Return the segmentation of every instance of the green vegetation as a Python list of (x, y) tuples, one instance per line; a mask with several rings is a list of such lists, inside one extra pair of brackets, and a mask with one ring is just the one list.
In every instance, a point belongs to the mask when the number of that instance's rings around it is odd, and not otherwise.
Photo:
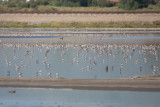
[(108, 1), (110, 0), (31, 0), (28, 2), (25, 0), (11, 0), (9, 1), (0, 1), (0, 11), (55, 11), (57, 10), (53, 7), (111, 7), (115, 6), (115, 3), (113, 2)]
[(25, 23), (14, 22), (6, 23), (0, 23), (0, 28), (160, 28), (160, 21), (157, 21), (153, 22), (153, 24), (133, 23), (129, 22), (131, 23), (106, 23), (102, 22), (88, 23), (79, 23), (75, 22), (69, 23), (46, 23), (34, 25), (32, 25)]
[(99, 11), (123, 11), (123, 9), (119, 9), (118, 6), (110, 7), (62, 7), (54, 6), (53, 8), (57, 11), (93, 11), (94, 9), (94, 12)]
[(115, 5), (115, 3), (110, 1), (111, 0), (55, 0), (55, 5), (57, 6), (61, 6), (74, 7), (78, 6), (85, 7), (91, 6), (106, 7), (111, 7)]
[[(120, 0), (119, 2), (119, 6), (116, 6), (115, 2), (111, 2), (110, 0), (31, 0), (28, 2), (25, 0), (11, 0), (7, 1), (0, 1), (0, 11), (40, 11), (47, 12), (56, 11), (60, 11), (57, 9), (61, 8), (65, 8), (60, 10), (65, 11), (66, 6), (67, 7), (72, 8), (76, 7), (77, 8), (85, 8), (83, 7), (88, 8), (84, 10), (88, 11), (86, 10), (89, 9), (90, 11), (89, 7), (94, 8), (92, 7), (100, 8), (104, 8), (117, 7), (117, 10), (115, 11), (119, 10), (119, 8), (127, 10), (134, 10), (141, 9), (146, 8), (144, 9), (152, 10), (152, 9), (156, 10), (160, 9), (160, 0)], [(69, 9), (72, 11), (75, 11), (73, 10)]]
[(159, 8), (160, 10), (160, 0), (120, 0), (119, 3), (119, 7), (124, 9), (127, 10), (133, 10), (140, 9), (144, 8), (155, 9)]

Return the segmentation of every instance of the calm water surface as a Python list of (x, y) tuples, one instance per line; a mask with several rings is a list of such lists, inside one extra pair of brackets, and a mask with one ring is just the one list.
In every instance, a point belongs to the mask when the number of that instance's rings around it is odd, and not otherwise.
[[(129, 92), (109, 91), (92, 91), (72, 90), (63, 90), (43, 89), (23, 89), (5, 88), (0, 88), (0, 106), (3, 107), (159, 107), (160, 105), (159, 101), (160, 97), (160, 93), (154, 92)], [(14, 90), (17, 92), (15, 93), (8, 93), (9, 90)]]
[(160, 44), (156, 43), (152, 44), (110, 44), (104, 43), (100, 44), (92, 43), (82, 43), (78, 44), (70, 43), (49, 43), (51, 44), (43, 43), (0, 43), (0, 77), (6, 77), (35, 78), (54, 78), (58, 77), (62, 78), (83, 79), (97, 79), (120, 78), (125, 78), (134, 76), (145, 75), (159, 74), (160, 73), (159, 69), (160, 65), (159, 66), (160, 56)]
[[(98, 37), (90, 38), (92, 37), (80, 38), (75, 38), (68, 36), (63, 38), (58, 36), (51, 38), (50, 37), (43, 38), (36, 38), (20, 38), (15, 37), (9, 38), (0, 37), (0, 77), (7, 77), (30, 78), (58, 78), (81, 79), (99, 79), (122, 78), (128, 78), (128, 77), (145, 75), (160, 74), (160, 37), (124, 37)], [(0, 88), (0, 107), (159, 107), (160, 105), (159, 98), (160, 100), (160, 92), (130, 92), (108, 91), (94, 91), (72, 90), (66, 90), (58, 89), (60, 90), (48, 89), (31, 89), (9, 88)], [(9, 93), (10, 90), (15, 91), (15, 93)]]

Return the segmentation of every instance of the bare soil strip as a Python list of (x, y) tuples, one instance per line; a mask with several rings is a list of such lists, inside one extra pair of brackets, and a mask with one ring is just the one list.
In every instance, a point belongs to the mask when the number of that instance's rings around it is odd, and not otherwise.
[(34, 13), (39, 14), (142, 14), (155, 13), (159, 14), (160, 12), (160, 11), (59, 11), (47, 12), (33, 11), (27, 11), (29, 12), (21, 11), (0, 11), (0, 14), (5, 14), (3, 13), (9, 14), (7, 13), (12, 14), (18, 14), (16, 13), (21, 14), (36, 14)]
[(13, 78), (1, 77), (0, 80), (0, 87), (4, 87), (23, 88), (45, 88), (62, 89), (66, 89), (85, 90), (94, 90), (113, 91), (137, 91), (156, 92), (160, 92), (160, 81), (159, 77), (156, 76), (155, 80), (154, 77), (143, 77), (124, 79), (54, 79), (42, 78), (38, 79), (32, 78)]
[(141, 14), (143, 13), (131, 14), (125, 14), (121, 13), (117, 14), (100, 14), (94, 13), (96, 14), (90, 13), (91, 14), (80, 13), (76, 13), (70, 14), (72, 13), (60, 14), (52, 14), (44, 13), (46, 14), (34, 13), (36, 14), (30, 13), (26, 13), (28, 14), (22, 13), (17, 13), (13, 14), (7, 13), (1, 13), (0, 16), (0, 23), (7, 23), (16, 22), (32, 24), (52, 23), (71, 23), (75, 22), (80, 23), (93, 23), (97, 22), (112, 23), (139, 23), (144, 24), (146, 23), (151, 24), (155, 21), (160, 21), (160, 14), (158, 13), (147, 13)]

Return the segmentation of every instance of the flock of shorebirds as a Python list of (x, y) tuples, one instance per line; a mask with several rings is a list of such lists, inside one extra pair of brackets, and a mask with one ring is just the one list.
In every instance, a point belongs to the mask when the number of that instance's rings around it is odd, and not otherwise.
[[(87, 62), (86, 66), (81, 67), (81, 71), (83, 72), (92, 70), (93, 67), (96, 67), (97, 64), (99, 64), (99, 60), (101, 60), (100, 63), (106, 65), (104, 69), (106, 72), (113, 71), (115, 66), (114, 65), (110, 66), (106, 64), (109, 63), (106, 58), (109, 57), (116, 59), (116, 57), (121, 57), (120, 59), (119, 70), (121, 75), (122, 70), (127, 63), (131, 60), (135, 60), (135, 65), (139, 66), (139, 71), (143, 71), (144, 66), (140, 65), (140, 62), (147, 63), (148, 63), (150, 55), (152, 55), (154, 59), (154, 61), (157, 61), (157, 64), (153, 63), (153, 65), (151, 65), (151, 68), (152, 74), (157, 74), (159, 70), (159, 52), (160, 46), (159, 44), (155, 45), (143, 45), (117, 44), (48, 44), (34, 43), (30, 44), (24, 43), (18, 44), (20, 43), (0, 43), (0, 48), (4, 48), (5, 51), (1, 51), (0, 53), (1, 57), (5, 56), (5, 60), (4, 62), (6, 66), (14, 66), (14, 71), (17, 73), (19, 78), (25, 77), (22, 72), (20, 68), (20, 65), (13, 62), (18, 56), (14, 55), (13, 54), (13, 59), (11, 62), (6, 55), (10, 54), (9, 51), (6, 51), (5, 48), (12, 47), (14, 52), (16, 48), (17, 49), (24, 48), (26, 49), (24, 53), (24, 58), (19, 61), (27, 70), (27, 66), (31, 66), (32, 65), (27, 65), (23, 63), (26, 57), (27, 59), (29, 55), (32, 59), (34, 56), (34, 52), (31, 47), (36, 47), (38, 52), (38, 53), (42, 53), (43, 50), (40, 48), (45, 48), (45, 51), (43, 57), (44, 60), (40, 61), (40, 59), (35, 60), (35, 64), (43, 63), (48, 69), (52, 67), (51, 63), (47, 62), (48, 56), (51, 52), (51, 50), (54, 50), (52, 54), (54, 55), (56, 52), (56, 50), (60, 49), (61, 51), (62, 52), (58, 55), (61, 56), (61, 63), (69, 63), (69, 65), (77, 64), (81, 64), (80, 63), (80, 60), (85, 61), (81, 63)], [(47, 72), (46, 76), (49, 78), (60, 78), (59, 71), (55, 72)], [(65, 62), (65, 58), (63, 56), (67, 55), (66, 52), (70, 49), (74, 50), (72, 54), (72, 58), (69, 62)], [(42, 76), (43, 71), (41, 69), (35, 72), (35, 77), (39, 78), (41, 74)], [(11, 71), (7, 70), (7, 76), (11, 77)], [(135, 58), (134, 54), (137, 54), (136, 60)], [(116, 63), (115, 60), (111, 63)], [(139, 56), (144, 56), (142, 57), (137, 57)]]

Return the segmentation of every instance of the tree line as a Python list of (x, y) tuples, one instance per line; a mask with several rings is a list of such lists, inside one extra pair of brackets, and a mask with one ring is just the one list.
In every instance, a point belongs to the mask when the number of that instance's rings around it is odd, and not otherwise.
[(55, 3), (55, 5), (60, 6), (71, 6), (69, 7), (75, 6), (79, 6), (84, 7), (93, 6), (106, 7), (110, 7), (115, 6), (115, 3), (110, 1), (111, 0), (56, 0)]
[(110, 7), (115, 5), (115, 3), (110, 1), (111, 0), (31, 0), (28, 2), (25, 1), (27, 0), (10, 0), (6, 2), (3, 2), (3, 4), (9, 6), (7, 7), (12, 7), (27, 8), (35, 8), (40, 5), (44, 6), (48, 5), (55, 6), (59, 6), (74, 7), (78, 7), (76, 6), (83, 7), (93, 6), (106, 7)]
[[(10, 1), (0, 2), (0, 11), (10, 9), (16, 10), (20, 10), (26, 8), (26, 9), (41, 10), (53, 11), (54, 9), (51, 7), (56, 6), (75, 7), (91, 7), (89, 6), (96, 7), (110, 7), (115, 6), (115, 3), (110, 1), (111, 0), (31, 0), (27, 2), (26, 0), (8, 0)], [(119, 7), (126, 10), (135, 10), (141, 8), (154, 8), (152, 7), (156, 6), (160, 8), (160, 0), (120, 0), (119, 3)]]

